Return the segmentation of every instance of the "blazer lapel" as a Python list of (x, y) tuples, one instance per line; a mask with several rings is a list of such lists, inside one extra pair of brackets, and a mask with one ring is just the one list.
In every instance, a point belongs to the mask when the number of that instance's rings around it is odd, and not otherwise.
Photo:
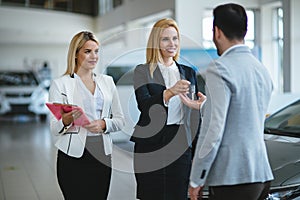
[(153, 74), (153, 79), (152, 79), (154, 83), (157, 83), (161, 85), (165, 86), (165, 82), (163, 78), (162, 74), (158, 66), (157, 66)]
[(176, 64), (179, 70), (180, 76), (181, 79), (188, 80), (188, 78), (186, 76), (186, 71), (185, 70), (181, 65), (176, 62)]

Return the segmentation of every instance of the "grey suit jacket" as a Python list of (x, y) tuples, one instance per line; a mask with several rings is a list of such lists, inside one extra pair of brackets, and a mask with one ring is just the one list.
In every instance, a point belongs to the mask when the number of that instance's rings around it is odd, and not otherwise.
[(252, 54), (249, 48), (244, 45), (236, 45), (228, 50), (218, 59), (209, 66), (205, 74), (207, 100), (202, 109), (203, 115), (202, 123), (199, 137), (197, 145), (190, 178), (192, 183), (203, 186), (205, 184), (209, 186), (226, 185), (230, 185), (255, 182), (263, 182), (274, 179), (272, 173), (269, 163), (263, 136), (264, 121), (273, 87), (271, 79), (267, 70)]

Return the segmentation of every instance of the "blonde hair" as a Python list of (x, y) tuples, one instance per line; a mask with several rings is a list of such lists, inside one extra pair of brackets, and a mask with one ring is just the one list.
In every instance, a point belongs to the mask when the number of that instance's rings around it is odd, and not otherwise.
[[(160, 42), (160, 36), (164, 29), (165, 29), (169, 27), (174, 27), (178, 34), (178, 38), (180, 42), (180, 40), (179, 29), (177, 23), (172, 19), (168, 18), (164, 18), (156, 22), (153, 26), (150, 34), (148, 40), (146, 54), (146, 63), (149, 64), (150, 72), (151, 77), (153, 77), (154, 70), (156, 69), (157, 65), (158, 61), (159, 62), (163, 63), (163, 60), (159, 46)], [(176, 55), (172, 58), (176, 61), (179, 57), (179, 51), (177, 51)]]
[(99, 45), (100, 45), (99, 41), (93, 33), (87, 31), (83, 31), (78, 33), (72, 38), (72, 39), (70, 43), (68, 52), (67, 61), (67, 69), (64, 75), (72, 75), (78, 71), (77, 58), (76, 59), (78, 51), (80, 50), (87, 41), (91, 40), (95, 42)]

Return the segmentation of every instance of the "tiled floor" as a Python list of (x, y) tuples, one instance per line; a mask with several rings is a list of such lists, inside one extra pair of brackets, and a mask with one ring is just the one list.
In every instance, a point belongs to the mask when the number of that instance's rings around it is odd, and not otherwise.
[[(17, 117), (0, 117), (0, 200), (64, 200), (58, 186), (56, 178), (55, 170), (56, 150), (53, 144), (52, 136), (49, 131), (49, 122), (41, 123), (35, 118), (29, 118), (25, 116)], [(129, 143), (115, 143), (113, 154), (113, 171), (109, 196), (109, 200), (135, 200), (135, 193), (136, 185), (133, 173), (132, 160), (132, 152), (133, 144)]]

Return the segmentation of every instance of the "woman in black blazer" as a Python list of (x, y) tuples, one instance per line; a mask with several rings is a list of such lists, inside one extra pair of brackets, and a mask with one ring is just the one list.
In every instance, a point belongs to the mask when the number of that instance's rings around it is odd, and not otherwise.
[(134, 166), (137, 185), (137, 198), (144, 200), (182, 200), (187, 199), (189, 178), (192, 157), (191, 150), (191, 145), (195, 135), (191, 133), (190, 124), (190, 115), (191, 109), (184, 105), (180, 99), (179, 94), (197, 94), (198, 91), (195, 71), (190, 67), (180, 64), (175, 61), (179, 58), (180, 45), (180, 37), (178, 27), (175, 21), (171, 19), (162, 19), (155, 23), (150, 34), (148, 41), (146, 55), (146, 64), (138, 65), (134, 71), (134, 88), (140, 116), (131, 139), (135, 143)]

